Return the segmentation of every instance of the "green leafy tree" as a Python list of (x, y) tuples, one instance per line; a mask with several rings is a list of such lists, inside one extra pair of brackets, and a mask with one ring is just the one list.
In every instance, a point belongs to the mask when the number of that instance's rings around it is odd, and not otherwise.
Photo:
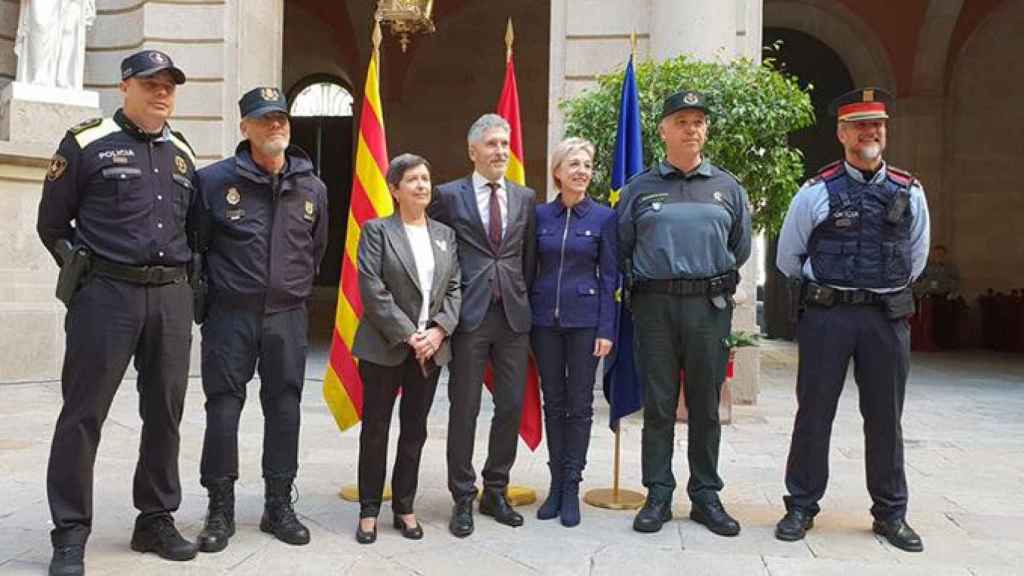
[[(809, 94), (812, 87), (801, 89), (795, 77), (779, 71), (770, 57), (758, 64), (746, 59), (723, 63), (703, 62), (682, 56), (661, 62), (637, 62), (636, 71), (643, 127), (645, 165), (650, 166), (664, 157), (664, 147), (657, 130), (663, 98), (684, 88), (702, 92), (707, 96), (710, 111), (708, 140), (703, 153), (707, 158), (736, 175), (747, 191), (752, 205), (754, 226), (757, 230), (776, 233), (780, 227), (790, 200), (799, 186), (804, 173), (803, 156), (799, 150), (788, 145), (787, 134), (813, 124), (814, 113)], [(595, 198), (608, 200), (621, 86), (624, 72), (620, 70), (597, 78), (597, 86), (561, 103), (566, 121), (565, 135), (584, 137), (594, 142), (596, 149), (592, 189)]]

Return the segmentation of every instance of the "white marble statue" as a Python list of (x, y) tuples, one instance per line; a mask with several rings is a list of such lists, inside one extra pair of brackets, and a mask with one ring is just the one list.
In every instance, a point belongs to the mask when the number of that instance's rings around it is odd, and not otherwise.
[(96, 16), (96, 0), (20, 0), (19, 23), (14, 50), (18, 56), (16, 81), (30, 84), (67, 89), (81, 90), (83, 86), (86, 28), (92, 25)]

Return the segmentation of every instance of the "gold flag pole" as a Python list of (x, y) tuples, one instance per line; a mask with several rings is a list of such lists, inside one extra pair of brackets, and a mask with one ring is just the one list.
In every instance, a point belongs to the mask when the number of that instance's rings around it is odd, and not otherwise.
[[(613, 480), (612, 489), (595, 489), (587, 491), (584, 496), (584, 501), (592, 506), (616, 510), (630, 510), (640, 508), (646, 499), (642, 493), (631, 490), (620, 490), (620, 459), (621, 449), (620, 440), (621, 418), (614, 433)], [(630, 34), (630, 46), (631, 56), (635, 59), (636, 54), (637, 38), (635, 30)]]
[[(382, 40), (382, 32), (379, 17), (375, 19), (374, 29), (371, 36), (372, 44), (372, 52), (371, 56), (372, 60), (376, 65), (376, 70), (378, 85), (378, 92), (380, 89), (380, 48)], [(338, 497), (344, 500), (352, 502), (359, 502), (359, 493), (358, 484), (347, 484), (342, 487), (338, 493)], [(385, 501), (390, 500), (392, 496), (390, 487), (386, 482), (383, 489), (382, 500)]]

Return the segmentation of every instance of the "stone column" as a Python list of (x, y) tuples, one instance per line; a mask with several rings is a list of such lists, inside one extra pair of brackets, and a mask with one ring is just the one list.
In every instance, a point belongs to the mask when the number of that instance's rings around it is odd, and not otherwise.
[(240, 118), (237, 103), (242, 94), (255, 86), (280, 86), (282, 75), (284, 0), (228, 0), (225, 8), (224, 53), (223, 128), (224, 156), (232, 155), (240, 135), (238, 126)]
[[(650, 45), (653, 58), (663, 60), (683, 54), (703, 60), (725, 62), (739, 58), (748, 58), (760, 62), (762, 15), (762, 0), (727, 0), (719, 2), (680, 2), (676, 0), (651, 0), (650, 17)], [(741, 270), (742, 281), (736, 295), (737, 306), (734, 313), (733, 330), (757, 333), (756, 316), (756, 285), (761, 271), (763, 254), (759, 242), (755, 242), (751, 257)], [(737, 349), (735, 364), (735, 375), (731, 383), (733, 401), (742, 404), (755, 403), (758, 395), (759, 356), (756, 348)]]

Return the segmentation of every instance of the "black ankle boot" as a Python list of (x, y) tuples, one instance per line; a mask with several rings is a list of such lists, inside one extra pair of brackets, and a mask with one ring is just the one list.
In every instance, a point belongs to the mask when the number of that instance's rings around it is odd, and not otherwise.
[(310, 539), (309, 531), (296, 517), (291, 501), (292, 479), (266, 479), (265, 510), (260, 523), (260, 531), (273, 534), (276, 538), (286, 543), (294, 545), (304, 545), (309, 543)]
[(561, 500), (560, 521), (563, 526), (570, 527), (578, 525), (581, 519), (580, 511), (579, 490), (579, 486), (581, 479), (579, 472), (572, 472), (567, 474), (564, 482)]
[(213, 553), (221, 551), (226, 548), (230, 537), (235, 534), (234, 507), (235, 503), (234, 494), (234, 481), (229, 478), (219, 478), (206, 482), (209, 496), (208, 512), (203, 529), (197, 537), (197, 542), (200, 552)]

